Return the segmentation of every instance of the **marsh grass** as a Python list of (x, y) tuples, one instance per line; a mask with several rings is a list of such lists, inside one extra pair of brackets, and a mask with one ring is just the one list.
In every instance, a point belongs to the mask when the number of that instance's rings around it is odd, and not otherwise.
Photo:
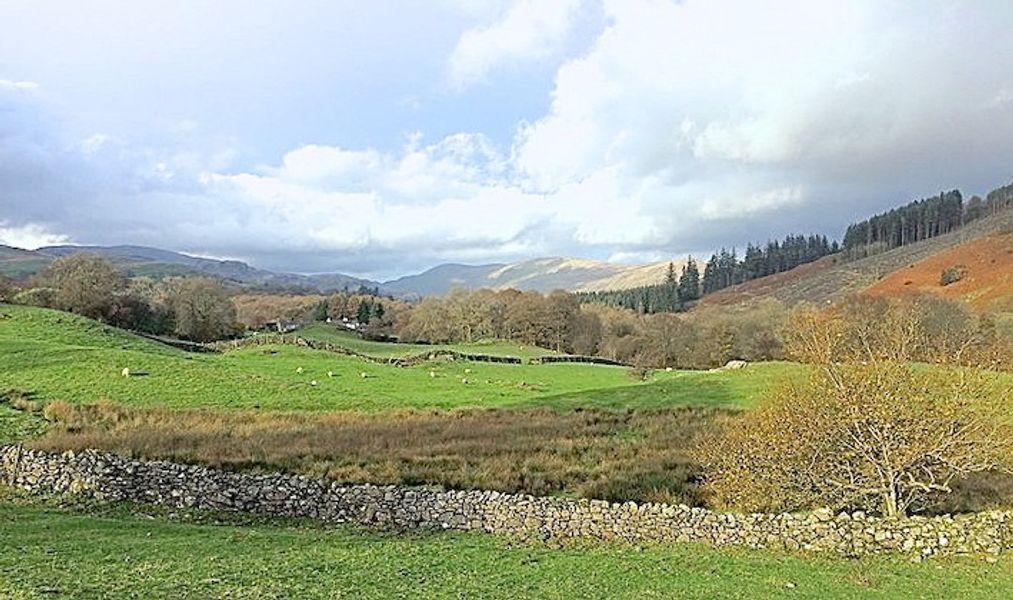
[(510, 410), (411, 411), (384, 414), (342, 413), (248, 412), (197, 410), (136, 409), (108, 402), (80, 405), (55, 402), (44, 411), (53, 424), (48, 433), (31, 446), (51, 450), (98, 448), (134, 457), (171, 460), (233, 469), (282, 470), (353, 483), (436, 485), (454, 489), (488, 489), (544, 495), (566, 495), (614, 500), (660, 501), (699, 504), (696, 481), (699, 472), (687, 455), (696, 438), (710, 427), (717, 410), (688, 408), (648, 411), (581, 410), (561, 412), (546, 409)]

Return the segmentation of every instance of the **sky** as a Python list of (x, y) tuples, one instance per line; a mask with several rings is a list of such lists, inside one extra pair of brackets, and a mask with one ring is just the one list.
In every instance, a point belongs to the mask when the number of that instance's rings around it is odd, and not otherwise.
[(479, 264), (549, 256), (571, 256), (630, 263), (668, 260), (800, 232), (839, 237), (848, 223), (880, 210), (957, 187), (968, 197), (1013, 182), (1013, 3), (1005, 0), (846, 1), (650, 0), (283, 0), (95, 0), (91, 1), (3, 0), (0, 4), (0, 243), (32, 248), (55, 243), (148, 245), (205, 256), (240, 259), (262, 268), (306, 273), (341, 272), (383, 280), (448, 262)]

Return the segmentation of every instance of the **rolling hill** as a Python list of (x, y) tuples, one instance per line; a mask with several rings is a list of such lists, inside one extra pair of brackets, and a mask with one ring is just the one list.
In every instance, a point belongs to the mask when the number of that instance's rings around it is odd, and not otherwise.
[(346, 288), (355, 289), (362, 285), (369, 287), (378, 286), (376, 282), (339, 273), (308, 275), (274, 272), (256, 268), (237, 260), (220, 260), (193, 256), (172, 251), (136, 245), (98, 246), (61, 245), (45, 247), (30, 251), (0, 245), (0, 274), (21, 279), (42, 270), (55, 258), (81, 252), (88, 252), (102, 255), (127, 276), (146, 276), (156, 278), (176, 276), (208, 275), (247, 285), (281, 287), (299, 287), (321, 292), (340, 290)]
[[(953, 299), (962, 299), (975, 309), (995, 311), (1013, 311), (1013, 232), (989, 235), (949, 249), (912, 264), (885, 277), (868, 288), (864, 293), (881, 296), (899, 296), (916, 293), (931, 293)], [(942, 285), (941, 278), (942, 271), (953, 267), (961, 268), (966, 272), (959, 280), (947, 285)]]
[[(968, 298), (976, 308), (984, 308), (995, 300), (1013, 295), (1010, 273), (1013, 269), (1008, 254), (1013, 228), (1013, 211), (1005, 211), (973, 222), (956, 231), (856, 260), (846, 260), (842, 254), (832, 255), (785, 272), (748, 281), (705, 296), (699, 306), (724, 306), (740, 304), (773, 297), (791, 306), (802, 302), (823, 303), (868, 290), (872, 293), (895, 293), (898, 287), (914, 286), (922, 291), (931, 291)], [(963, 263), (973, 270), (967, 282), (958, 282), (957, 287), (944, 292), (938, 284), (941, 269)]]
[[(413, 294), (426, 295), (443, 294), (456, 287), (471, 289), (487, 288), (496, 289), (512, 288), (545, 292), (561, 289), (572, 291), (591, 291), (623, 289), (663, 282), (669, 262), (661, 262), (644, 265), (631, 265), (573, 258), (553, 257), (535, 259), (509, 264), (495, 264), (475, 266), (454, 264), (441, 265), (417, 275), (412, 275), (384, 283), (381, 288), (399, 294)], [(675, 261), (676, 268), (680, 270), (685, 261)]]

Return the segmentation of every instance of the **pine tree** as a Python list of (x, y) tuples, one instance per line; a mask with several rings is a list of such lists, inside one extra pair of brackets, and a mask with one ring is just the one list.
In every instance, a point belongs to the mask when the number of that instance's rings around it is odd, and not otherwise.
[(368, 324), (372, 311), (370, 304), (363, 300), (359, 304), (357, 311), (357, 322), (361, 324)]
[(678, 298), (681, 303), (697, 300), (700, 296), (700, 277), (697, 265), (691, 255), (688, 259), (678, 283)]

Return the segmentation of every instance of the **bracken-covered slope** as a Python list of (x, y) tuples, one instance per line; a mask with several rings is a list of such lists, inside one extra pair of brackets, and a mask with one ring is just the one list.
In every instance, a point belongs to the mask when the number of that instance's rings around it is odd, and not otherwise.
[[(996, 233), (949, 249), (894, 272), (869, 287), (865, 292), (872, 295), (893, 297), (916, 293), (931, 293), (954, 299), (962, 299), (976, 309), (991, 311), (1013, 311), (1013, 233)], [(941, 281), (942, 271), (953, 268), (958, 268), (965, 272), (958, 281), (945, 285)]]
[[(938, 263), (949, 267), (951, 258), (969, 259), (989, 248), (992, 253), (1004, 247), (1013, 231), (1013, 211), (1007, 211), (974, 222), (954, 232), (887, 251), (880, 254), (856, 260), (845, 260), (842, 255), (832, 255), (790, 271), (746, 282), (705, 296), (699, 306), (735, 305), (765, 298), (774, 298), (792, 306), (801, 302), (824, 303), (866, 290), (878, 282), (896, 275), (902, 283), (910, 279), (903, 275), (904, 271), (922, 272), (923, 291), (938, 291), (927, 284), (931, 277), (938, 283), (942, 265), (930, 276), (937, 263), (928, 260), (938, 256)], [(963, 297), (978, 297), (977, 284), (989, 287), (974, 304), (977, 308), (993, 308), (994, 299), (1009, 296), (1008, 258), (991, 264), (992, 255), (976, 263), (976, 278), (953, 291)], [(989, 269), (1004, 273), (1006, 277), (983, 274)], [(952, 250), (954, 254), (948, 258), (944, 253)], [(994, 238), (986, 243), (985, 238)]]

